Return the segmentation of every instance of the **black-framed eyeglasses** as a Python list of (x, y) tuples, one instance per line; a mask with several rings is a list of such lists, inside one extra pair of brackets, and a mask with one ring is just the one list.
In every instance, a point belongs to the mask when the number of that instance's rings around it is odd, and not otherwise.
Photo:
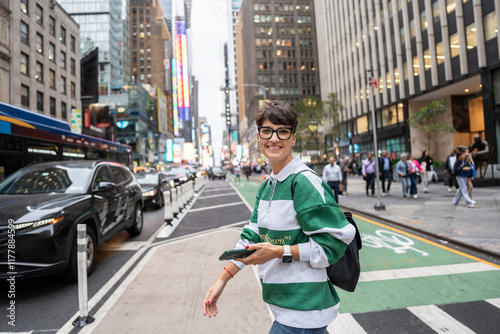
[(259, 134), (262, 139), (270, 139), (273, 135), (275, 132), (280, 140), (288, 140), (291, 136), (293, 132), (293, 129), (288, 127), (282, 127), (275, 130), (269, 127), (260, 127), (262, 128), (258, 128)]

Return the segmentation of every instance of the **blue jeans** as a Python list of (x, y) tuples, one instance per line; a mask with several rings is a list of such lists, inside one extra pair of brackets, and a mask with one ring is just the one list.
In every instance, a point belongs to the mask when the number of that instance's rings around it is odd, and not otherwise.
[(416, 195), (417, 193), (417, 177), (415, 174), (410, 177), (411, 181), (411, 187), (410, 194), (412, 195)]
[(287, 326), (279, 323), (275, 320), (270, 330), (269, 334), (324, 334), (326, 331), (327, 327), (307, 329), (296, 328)]
[(401, 182), (402, 186), (403, 196), (406, 197), (409, 189), (411, 185), (411, 181), (409, 177), (400, 177)]
[(328, 181), (327, 183), (330, 188), (331, 188), (333, 193), (334, 193), (334, 197), (337, 204), (338, 203), (339, 185), (339, 181)]

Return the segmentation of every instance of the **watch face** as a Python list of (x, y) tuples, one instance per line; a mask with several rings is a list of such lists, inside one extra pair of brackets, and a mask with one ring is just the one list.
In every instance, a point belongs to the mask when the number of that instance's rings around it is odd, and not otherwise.
[(292, 255), (283, 255), (282, 260), (283, 263), (291, 263), (293, 259)]

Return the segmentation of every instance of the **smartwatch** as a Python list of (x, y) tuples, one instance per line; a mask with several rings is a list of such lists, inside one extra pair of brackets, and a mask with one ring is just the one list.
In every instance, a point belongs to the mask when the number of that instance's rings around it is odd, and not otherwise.
[(284, 245), (284, 252), (282, 256), (282, 262), (285, 263), (291, 263), (293, 259), (293, 257), (291, 253), (290, 246), (291, 245)]

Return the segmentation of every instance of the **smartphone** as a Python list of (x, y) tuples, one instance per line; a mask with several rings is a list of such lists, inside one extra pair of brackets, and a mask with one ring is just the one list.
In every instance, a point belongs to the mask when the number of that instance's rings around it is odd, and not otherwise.
[(219, 260), (229, 260), (239, 258), (244, 258), (255, 252), (255, 250), (237, 249), (233, 249), (229, 250), (226, 250), (219, 258)]

